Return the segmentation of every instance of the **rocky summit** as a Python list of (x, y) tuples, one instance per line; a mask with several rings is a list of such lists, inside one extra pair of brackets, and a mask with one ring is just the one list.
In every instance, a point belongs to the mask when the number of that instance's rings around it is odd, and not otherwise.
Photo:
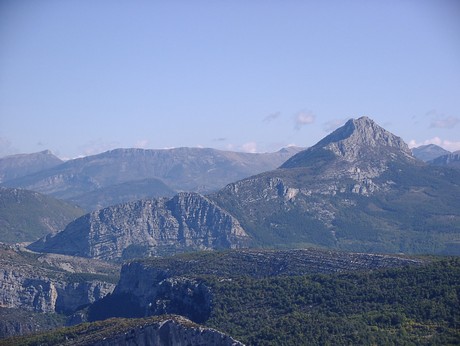
[(398, 137), (384, 129), (367, 117), (351, 120), (310, 148), (295, 155), (284, 163), (279, 169), (248, 178), (229, 185), (211, 197), (239, 220), (245, 230), (259, 245), (282, 246), (303, 246), (312, 244), (347, 250), (371, 252), (443, 253), (460, 253), (460, 173), (427, 165), (413, 157), (407, 145)]
[(180, 252), (196, 250), (240, 248), (247, 246), (250, 239), (237, 220), (209, 199), (197, 193), (181, 193), (171, 198), (142, 200), (110, 207), (84, 215), (68, 225), (62, 232), (45, 237), (29, 246), (33, 251), (49, 252), (108, 260), (115, 260), (154, 255), (164, 255)]
[[(410, 150), (405, 142), (401, 138), (394, 135), (378, 125), (373, 121), (367, 117), (362, 117), (358, 119), (351, 119), (343, 126), (334, 131), (312, 147), (295, 155), (284, 163), (280, 168), (285, 168), (308, 167), (313, 166), (317, 167), (321, 166), (322, 174), (326, 173), (330, 176), (339, 177), (346, 175), (353, 177), (357, 172), (361, 178), (372, 178), (377, 176), (388, 168), (388, 163), (392, 161), (399, 160), (412, 163), (415, 161)], [(332, 160), (327, 158), (335, 158)]]

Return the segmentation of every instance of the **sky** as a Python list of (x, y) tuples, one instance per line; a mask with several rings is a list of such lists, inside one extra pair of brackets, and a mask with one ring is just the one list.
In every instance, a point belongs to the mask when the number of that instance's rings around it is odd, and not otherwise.
[(96, 154), (110, 149), (135, 147), (150, 149), (181, 147), (208, 147), (225, 150), (253, 152), (271, 152), (290, 145), (306, 147), (313, 145), (348, 119), (366, 115), (388, 130), (404, 139), (412, 147), (433, 142), (450, 151), (460, 150), (460, 0), (351, 0), (347, 1), (243, 0), (188, 1), (170, 0), (0, 0), (0, 156), (49, 150), (64, 159)]

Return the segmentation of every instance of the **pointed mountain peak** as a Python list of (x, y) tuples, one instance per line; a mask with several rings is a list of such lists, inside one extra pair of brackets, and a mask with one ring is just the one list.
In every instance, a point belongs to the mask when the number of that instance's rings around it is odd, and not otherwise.
[[(340, 143), (341, 151), (345, 152), (348, 146), (364, 145), (368, 147), (395, 147), (409, 153), (411, 153), (406, 143), (401, 138), (394, 135), (380, 126), (370, 118), (364, 116), (357, 119), (349, 119), (344, 125), (333, 132), (315, 145), (315, 147), (320, 147), (324, 148), (331, 144), (336, 144)], [(341, 154), (345, 156), (344, 152)]]
[(309, 166), (320, 158), (324, 160), (325, 157), (334, 154), (331, 158), (341, 159), (350, 162), (354, 162), (370, 160), (374, 161), (378, 160), (383, 161), (393, 160), (397, 157), (407, 160), (412, 160), (414, 159), (408, 146), (402, 139), (381, 127), (370, 118), (364, 116), (357, 119), (350, 119), (341, 127), (337, 129), (310, 148), (294, 156), (285, 163), (282, 168)]

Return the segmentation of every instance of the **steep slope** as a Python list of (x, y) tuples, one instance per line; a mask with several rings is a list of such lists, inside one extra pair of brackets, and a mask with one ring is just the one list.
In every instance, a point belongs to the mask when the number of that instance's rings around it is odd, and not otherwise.
[(423, 145), (412, 149), (412, 153), (416, 158), (425, 162), (433, 160), (441, 156), (446, 155), (451, 153), (441, 147), (434, 144), (429, 144), (427, 145)]
[(103, 297), (114, 289), (118, 275), (119, 267), (101, 261), (75, 258), (67, 256), (50, 254), (42, 255), (32, 253), (21, 248), (0, 244), (0, 338), (12, 335), (46, 329), (65, 323), (65, 315), (60, 316), (55, 314), (71, 314), (82, 306), (87, 305)]
[(445, 166), (455, 168), (460, 168), (460, 151), (456, 151), (456, 152), (451, 153), (441, 156), (429, 161), (428, 163), (433, 165), (440, 166)]
[(4, 188), (0, 186), (0, 242), (11, 242), (9, 243), (34, 241), (48, 233), (60, 231), (70, 222), (84, 213), (82, 209), (63, 201), (36, 192), (18, 189)]
[[(71, 199), (96, 190), (113, 185), (153, 178), (161, 180), (172, 189), (178, 191), (184, 191), (207, 192), (219, 189), (229, 183), (248, 176), (276, 168), (301, 148), (284, 148), (276, 153), (256, 154), (223, 151), (203, 148), (182, 148), (159, 150), (129, 149), (118, 149), (95, 155), (68, 161), (54, 168), (24, 177), (6, 182), (6, 186), (25, 188), (65, 199)], [(108, 200), (99, 201), (101, 205), (107, 206), (113, 196), (109, 195)], [(81, 204), (91, 204), (94, 196), (89, 196), (90, 200)]]
[(71, 223), (61, 232), (47, 236), (29, 246), (32, 251), (48, 252), (110, 260), (115, 260), (151, 255), (163, 255), (179, 252), (220, 248), (232, 248), (245, 247), (249, 242), (249, 238), (236, 219), (205, 197), (195, 193), (181, 193), (169, 199), (144, 200), (113, 206), (85, 215)]
[(54, 167), (64, 162), (47, 150), (41, 152), (30, 154), (19, 154), (7, 156), (0, 159), (0, 183), (17, 178), (21, 177)]
[(426, 165), (414, 158), (406, 144), (399, 138), (379, 126), (369, 118), (363, 117), (348, 122), (312, 147), (295, 155), (284, 163), (280, 169), (254, 176), (229, 185), (210, 197), (237, 218), (249, 235), (253, 237), (257, 244), (265, 246), (296, 246), (315, 245), (356, 251), (377, 252), (440, 253), (460, 253), (460, 173)]

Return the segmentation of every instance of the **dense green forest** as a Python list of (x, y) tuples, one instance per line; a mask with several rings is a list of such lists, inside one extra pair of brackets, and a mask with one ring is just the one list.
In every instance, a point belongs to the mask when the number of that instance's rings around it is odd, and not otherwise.
[(425, 266), (330, 275), (320, 274), (307, 276), (258, 278), (243, 277), (229, 280), (207, 279), (214, 293), (213, 307), (210, 318), (205, 324), (227, 333), (246, 344), (255, 345), (354, 345), (358, 344), (373, 345), (439, 345), (460, 344), (460, 258), (437, 261)]
[[(206, 285), (212, 293), (210, 314), (201, 323), (205, 326), (217, 329), (248, 345), (460, 345), (460, 257), (425, 258), (419, 264), (394, 268), (367, 269), (334, 273), (317, 273), (301, 275), (252, 275), (248, 272), (238, 275), (201, 274), (191, 275), (192, 269), (187, 276), (200, 285)], [(80, 338), (73, 328), (55, 330), (40, 337), (25, 337), (3, 341), (31, 345), (56, 345), (60, 343), (42, 343), (46, 340), (58, 340)], [(127, 311), (129, 304), (126, 296), (112, 297), (107, 303), (126, 305), (123, 309)], [(96, 328), (106, 328), (99, 322), (95, 322)], [(133, 326), (140, 322), (132, 319)], [(187, 298), (193, 300), (193, 294)], [(220, 259), (223, 254), (216, 254)], [(87, 328), (94, 324), (86, 324)], [(209, 257), (214, 254), (204, 254)]]

